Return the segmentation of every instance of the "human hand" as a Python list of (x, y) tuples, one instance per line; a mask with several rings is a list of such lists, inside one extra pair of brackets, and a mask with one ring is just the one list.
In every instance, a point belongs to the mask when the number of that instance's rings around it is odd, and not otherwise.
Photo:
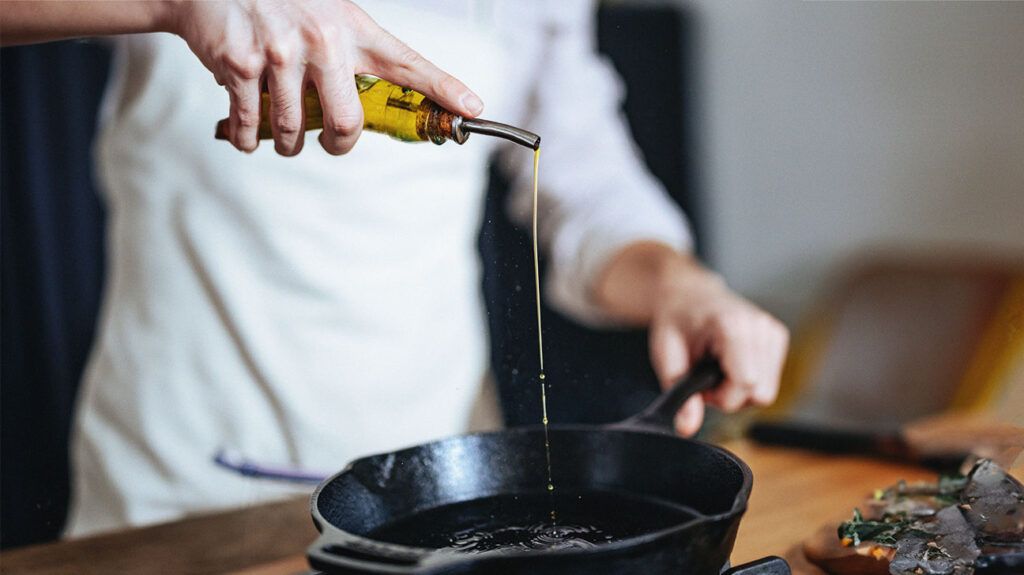
[(271, 97), (270, 117), (277, 153), (288, 156), (297, 154), (304, 144), (302, 95), (307, 82), (315, 85), (320, 96), (325, 126), (318, 140), (326, 151), (337, 156), (351, 150), (363, 128), (363, 111), (355, 84), (355, 74), (372, 74), (420, 92), (447, 109), (469, 118), (481, 114), (484, 104), (472, 91), (376, 24), (365, 12), (349, 0), (227, 0), (214, 2), (180, 2), (173, 11), (168, 29), (181, 36), (231, 97), (227, 137), (238, 150), (251, 151), (258, 146), (261, 83), (265, 81)]
[(612, 315), (632, 323), (643, 323), (649, 326), (649, 345), (652, 364), (662, 387), (666, 389), (675, 384), (688, 370), (690, 365), (706, 354), (718, 359), (727, 378), (716, 388), (690, 398), (676, 415), (675, 428), (682, 435), (693, 435), (701, 426), (706, 402), (728, 412), (736, 411), (748, 405), (770, 405), (775, 399), (789, 341), (788, 330), (782, 323), (730, 290), (720, 277), (699, 265), (696, 261), (661, 244), (641, 243), (628, 247), (615, 257), (597, 285), (597, 298)]

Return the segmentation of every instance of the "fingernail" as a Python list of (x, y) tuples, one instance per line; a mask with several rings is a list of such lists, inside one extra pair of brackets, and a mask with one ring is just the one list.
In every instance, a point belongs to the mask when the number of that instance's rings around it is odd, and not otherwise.
[(472, 92), (465, 92), (460, 99), (460, 103), (463, 108), (470, 111), (475, 116), (482, 113), (484, 105), (481, 99)]

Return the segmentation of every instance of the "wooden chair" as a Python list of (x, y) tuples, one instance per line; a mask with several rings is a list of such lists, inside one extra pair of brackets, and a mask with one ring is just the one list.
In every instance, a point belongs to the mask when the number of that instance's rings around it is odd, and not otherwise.
[(931, 438), (950, 446), (969, 429), (974, 429), (973, 443), (992, 441), (995, 433), (1001, 442), (1021, 443), (1024, 420), (1024, 261), (981, 257), (927, 257), (889, 254), (863, 257), (842, 274), (834, 287), (825, 294), (796, 332), (777, 404), (760, 414), (751, 434), (763, 440), (837, 451), (878, 451), (881, 440)]

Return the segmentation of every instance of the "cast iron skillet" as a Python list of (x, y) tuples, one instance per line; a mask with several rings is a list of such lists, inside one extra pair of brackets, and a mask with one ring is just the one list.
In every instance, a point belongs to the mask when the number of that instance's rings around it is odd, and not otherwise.
[[(358, 459), (318, 486), (311, 499), (312, 517), (322, 536), (307, 550), (311, 566), (328, 573), (393, 574), (666, 574), (717, 575), (728, 567), (728, 560), (752, 485), (751, 471), (740, 459), (720, 447), (675, 436), (671, 428), (674, 414), (688, 396), (718, 385), (724, 376), (716, 360), (704, 360), (673, 388), (638, 415), (620, 423), (604, 426), (554, 425), (549, 428), (554, 492), (548, 493), (543, 430), (539, 426), (459, 436), (385, 454)], [(585, 548), (552, 549), (468, 554), (441, 548), (468, 527), (530, 526), (543, 531), (551, 528), (550, 510), (557, 511), (556, 530), (567, 524), (597, 525), (615, 534), (613, 540)], [(781, 558), (771, 557), (729, 570), (728, 574), (789, 574), (789, 567)], [(484, 543), (505, 537), (500, 530)]]

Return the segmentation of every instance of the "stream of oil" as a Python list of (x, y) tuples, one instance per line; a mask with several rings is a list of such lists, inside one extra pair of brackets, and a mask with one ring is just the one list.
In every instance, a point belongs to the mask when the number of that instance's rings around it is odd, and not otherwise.
[(533, 165), (532, 230), (532, 239), (535, 293), (539, 363), (539, 380), (542, 403), (542, 421), (544, 432), (545, 453), (547, 470), (547, 490), (551, 496), (551, 503), (550, 518), (553, 523), (557, 521), (557, 513), (555, 509), (553, 496), (555, 487), (553, 483), (549, 434), (549, 421), (547, 411), (547, 390), (548, 386), (544, 366), (544, 360), (540, 290), (539, 256), (538, 251), (538, 188), (540, 147), (534, 150)]

